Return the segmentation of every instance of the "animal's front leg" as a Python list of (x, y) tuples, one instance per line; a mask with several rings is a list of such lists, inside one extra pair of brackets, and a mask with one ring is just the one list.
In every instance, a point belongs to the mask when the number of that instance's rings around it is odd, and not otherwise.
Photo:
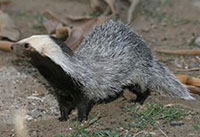
[(78, 112), (78, 120), (81, 122), (88, 119), (89, 112), (91, 111), (93, 104), (93, 102), (87, 98), (83, 97), (85, 98), (82, 98), (80, 102), (79, 102), (77, 106)]
[(73, 102), (68, 100), (68, 98), (64, 96), (58, 96), (58, 100), (60, 112), (61, 117), (60, 115), (59, 120), (62, 121), (67, 121), (71, 112), (74, 108)]

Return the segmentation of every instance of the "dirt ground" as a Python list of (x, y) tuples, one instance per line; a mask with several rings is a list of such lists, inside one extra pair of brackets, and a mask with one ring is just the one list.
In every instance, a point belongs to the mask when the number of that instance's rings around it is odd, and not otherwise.
[[(26, 116), (28, 127), (28, 131), (31, 137), (48, 137), (60, 134), (66, 136), (68, 133), (73, 132), (74, 120), (76, 117), (76, 111), (73, 112), (69, 121), (65, 122), (58, 121), (59, 113), (56, 100), (51, 93), (52, 89), (44, 79), (39, 75), (38, 71), (28, 64), (18, 59), (10, 53), (0, 51), (0, 137), (14, 137), (16, 136), (13, 124), (13, 118), (17, 110), (25, 109), (27, 113)], [(142, 35), (152, 50), (154, 55), (157, 56), (158, 60), (167, 66), (172, 72), (191, 75), (196, 77), (200, 77), (200, 71), (184, 72), (179, 72), (178, 69), (191, 68), (198, 68), (200, 65), (194, 56), (180, 56), (159, 54), (153, 51), (156, 49), (173, 49), (194, 48), (198, 49), (199, 47), (189, 42), (193, 36), (200, 36), (200, 0), (144, 0), (144, 2), (140, 5), (137, 13), (134, 17), (134, 21), (130, 25), (141, 35)], [(146, 100), (144, 106), (150, 103), (167, 105), (172, 104), (178, 104), (183, 106), (188, 115), (181, 121), (185, 124), (181, 126), (172, 126), (168, 123), (163, 123), (159, 125), (162, 130), (147, 128), (138, 131), (131, 127), (125, 127), (123, 123), (127, 124), (125, 120), (126, 117), (130, 117), (128, 113), (123, 111), (122, 107), (130, 104), (129, 100), (132, 95), (126, 94), (125, 96), (127, 99), (120, 98), (113, 102), (108, 104), (96, 105), (90, 114), (89, 119), (90, 120), (100, 115), (100, 119), (91, 125), (88, 130), (99, 129), (114, 129), (118, 131), (128, 132), (132, 136), (142, 131), (153, 133), (151, 136), (160, 137), (160, 136), (171, 137), (200, 137), (200, 130), (194, 129), (195, 117), (199, 116), (200, 97), (195, 95), (196, 101), (189, 101), (161, 96), (153, 94)], [(44, 34), (46, 32), (42, 25), (41, 12), (48, 9), (54, 12), (58, 15), (63, 16), (67, 15), (80, 16), (91, 14), (89, 3), (89, 0), (18, 0), (14, 0), (8, 5), (1, 8), (13, 18), (21, 33), (21, 38), (27, 37), (34, 34)], [(119, 0), (119, 14), (122, 21), (126, 21), (126, 14), (129, 3), (124, 0)], [(143, 134), (138, 134), (138, 136), (146, 136)]]

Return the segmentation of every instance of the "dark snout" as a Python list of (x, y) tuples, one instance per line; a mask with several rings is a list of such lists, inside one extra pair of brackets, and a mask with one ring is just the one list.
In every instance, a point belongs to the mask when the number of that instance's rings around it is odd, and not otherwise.
[(10, 50), (13, 50), (17, 48), (21, 48), (25, 50), (29, 48), (30, 48), (30, 47), (29, 43), (15, 43), (13, 44), (12, 44), (10, 48), (12, 49)]
[(11, 45), (10, 48), (13, 52), (14, 48), (18, 45), (15, 43)]
[(29, 43), (16, 43), (12, 44), (10, 48), (11, 48), (12, 52), (16, 54), (18, 56), (24, 56), (29, 52), (31, 51), (31, 48)]

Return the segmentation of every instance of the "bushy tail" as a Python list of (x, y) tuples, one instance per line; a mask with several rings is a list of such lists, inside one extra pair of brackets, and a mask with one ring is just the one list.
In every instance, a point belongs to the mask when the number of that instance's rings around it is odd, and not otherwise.
[(168, 69), (160, 64), (159, 62), (155, 61), (153, 67), (151, 74), (152, 74), (152, 78), (149, 84), (150, 85), (149, 89), (151, 89), (153, 91), (159, 92), (160, 94), (169, 96), (174, 97), (178, 97), (183, 98), (187, 100), (192, 100), (194, 99), (191, 95), (186, 87), (177, 79), (175, 77), (172, 73), (170, 73)]

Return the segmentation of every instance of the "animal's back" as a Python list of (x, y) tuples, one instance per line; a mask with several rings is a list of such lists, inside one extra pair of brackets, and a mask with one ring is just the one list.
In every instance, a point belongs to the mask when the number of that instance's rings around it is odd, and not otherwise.
[(97, 88), (101, 89), (100, 91), (96, 90), (94, 94), (95, 95), (99, 92), (106, 96), (105, 97), (117, 93), (119, 93), (123, 86), (135, 85), (139, 85), (141, 90), (139, 92), (143, 93), (148, 90), (155, 91), (172, 96), (181, 97), (187, 99), (192, 99), (188, 91), (164, 66), (160, 65), (152, 55), (150, 48), (147, 47), (143, 39), (138, 35), (129, 27), (118, 21), (109, 21), (97, 27), (84, 39), (76, 53), (85, 58), (88, 62), (92, 62), (89, 64), (95, 73), (95, 77), (98, 84)]
[[(135, 33), (131, 28), (118, 21), (109, 21), (104, 24), (95, 28), (82, 42), (79, 49), (77, 49), (76, 54), (80, 56), (84, 57), (91, 69), (95, 72), (95, 76), (92, 76), (93, 81), (96, 81), (97, 89), (89, 91), (91, 92), (95, 92), (93, 95), (97, 95), (101, 92), (101, 97), (99, 98), (104, 98), (110, 96), (114, 94), (120, 93), (124, 86), (129, 86), (127, 85), (134, 84), (133, 80), (137, 82), (134, 78), (138, 77), (138, 81), (143, 78), (144, 74), (148, 73), (148, 67), (151, 66), (153, 59), (150, 49), (146, 45), (142, 38)], [(88, 93), (90, 97), (92, 94)], [(143, 69), (146, 65), (146, 67), (143, 71)]]
[(87, 59), (95, 62), (93, 66), (94, 68), (99, 69), (99, 67), (102, 71), (106, 71), (109, 73), (114, 73), (114, 75), (117, 75), (121, 73), (126, 73), (126, 74), (125, 78), (127, 75), (131, 75), (132, 72), (137, 65), (144, 64), (150, 64), (153, 59), (151, 52), (151, 51), (146, 45), (142, 38), (133, 31), (130, 27), (125, 25), (119, 21), (112, 21), (112, 20), (107, 22), (102, 25), (95, 27), (93, 31), (84, 39), (76, 53), (83, 57), (87, 58)]
[(138, 35), (128, 26), (124, 24), (119, 21), (114, 21), (110, 20), (102, 25), (95, 27), (93, 31), (85, 38), (77, 50), (76, 53), (87, 58), (92, 59), (96, 61), (98, 61), (102, 59), (118, 59), (121, 57), (130, 57), (135, 57), (139, 55), (139, 57), (144, 57), (150, 59), (152, 58), (150, 49), (148, 48), (142, 38)]

